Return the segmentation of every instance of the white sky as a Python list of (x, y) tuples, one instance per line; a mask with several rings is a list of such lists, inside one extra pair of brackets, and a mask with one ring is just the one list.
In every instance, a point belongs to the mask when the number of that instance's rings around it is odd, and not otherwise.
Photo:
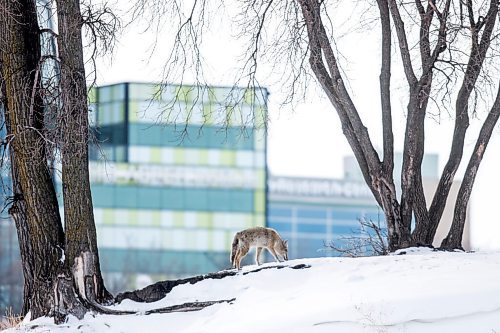
[[(276, 74), (269, 75), (270, 67), (262, 63), (262, 85), (268, 88), (271, 94), (269, 108), (270, 119), (268, 145), (268, 164), (271, 173), (277, 175), (341, 178), (343, 173), (342, 157), (353, 154), (344, 136), (336, 113), (320, 89), (312, 84), (308, 88), (306, 101), (299, 103), (293, 111), (290, 107), (280, 107), (282, 85), (273, 82)], [(348, 61), (343, 61), (342, 66), (349, 79), (352, 96), (376, 146), (381, 147), (380, 105), (378, 80), (380, 59), (378, 40), (379, 28), (372, 30), (365, 30), (361, 33), (351, 32), (348, 37), (337, 40), (339, 48)], [(145, 82), (155, 82), (161, 80), (161, 70), (171, 43), (171, 32), (166, 29), (159, 35), (155, 50), (152, 54), (153, 34), (143, 32), (143, 27), (131, 24), (120, 38), (112, 58), (103, 59), (98, 62), (97, 81), (99, 85), (128, 81)], [(500, 147), (499, 129), (497, 128), (489, 145), (479, 171), (473, 193), (471, 210), (473, 246), (481, 248), (500, 248), (500, 223), (496, 210), (492, 209), (497, 204), (495, 189), (500, 183), (500, 177), (496, 172), (500, 167), (500, 156), (497, 152)], [(208, 83), (215, 85), (232, 85), (234, 72), (242, 53), (241, 40), (232, 39), (232, 27), (222, 21), (211, 23), (212, 33), (205, 35), (203, 52)], [(448, 156), (454, 120), (443, 114), (438, 120), (427, 119), (426, 128), (426, 153), (439, 153), (440, 172)], [(393, 53), (392, 99), (396, 150), (402, 151), (405, 122), (404, 113), (406, 109), (405, 93), (407, 89), (400, 72), (399, 54)], [(466, 150), (459, 174), (459, 178), (469, 158), (480, 123), (473, 119), (466, 142)], [(478, 114), (484, 120), (485, 114)]]

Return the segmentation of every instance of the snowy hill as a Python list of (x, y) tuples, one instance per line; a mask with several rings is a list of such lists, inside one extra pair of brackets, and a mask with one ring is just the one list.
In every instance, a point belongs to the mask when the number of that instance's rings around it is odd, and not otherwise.
[[(162, 300), (152, 303), (139, 303), (126, 300), (111, 308), (119, 310), (133, 310), (142, 313), (131, 315), (87, 315), (83, 321), (72, 319), (62, 326), (54, 326), (50, 319), (44, 318), (24, 323), (22, 327), (10, 331), (43, 332), (148, 332), (174, 332), (178, 333), (211, 332), (252, 332), (353, 332), (417, 332), (436, 333), (485, 332), (489, 333), (500, 332), (500, 253), (448, 253), (409, 249), (405, 255), (362, 258), (330, 258), (294, 260), (284, 263), (285, 267), (277, 270), (275, 262), (259, 266), (246, 266), (238, 274), (220, 279), (207, 279), (194, 284), (184, 284), (176, 287)], [(200, 301), (233, 300), (213, 305), (198, 311), (145, 315), (148, 310), (190, 302)]]

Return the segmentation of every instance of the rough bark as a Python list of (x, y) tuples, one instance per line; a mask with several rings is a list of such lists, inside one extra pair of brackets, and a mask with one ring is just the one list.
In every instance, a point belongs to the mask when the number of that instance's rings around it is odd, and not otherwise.
[[(19, 175), (16, 167), (12, 149), (9, 149), (10, 168), (11, 182), (12, 180), (11, 206), (8, 211), (15, 223), (20, 251), (21, 259), (23, 263), (22, 268), (24, 280), (23, 289), (23, 298), (22, 307), (20, 315), (25, 316), (29, 310), (30, 306), (30, 299), (32, 294), (33, 282), (33, 263), (30, 259), (32, 256), (28, 227), (26, 206), (19, 181)], [(1, 65), (0, 68), (0, 110), (3, 114), (7, 133), (12, 133), (9, 120), (9, 113), (7, 109), (7, 100), (6, 96), (5, 83), (3, 79)], [(8, 147), (4, 145), (4, 150)], [(4, 138), (7, 142), (8, 137)]]
[[(453, 181), (456, 172), (462, 159), (466, 132), (469, 125), (469, 100), (482, 68), (487, 52), (490, 47), (492, 34), (497, 19), (498, 7), (495, 0), (491, 0), (488, 13), (480, 24), (480, 17), (476, 23), (470, 16), (471, 32), (471, 50), (469, 55), (469, 59), (460, 90), (459, 90), (455, 105), (455, 124), (451, 149), (449, 157), (442, 174), (431, 205), (429, 209), (429, 213), (431, 224), (426, 241), (432, 243), (440, 220), (442, 216)], [(467, 2), (468, 11), (472, 11), (472, 2)], [(479, 39), (479, 34), (482, 28), (484, 29), (480, 42)]]
[[(82, 27), (83, 21), (78, 0), (57, 0), (57, 12), (59, 32), (58, 43), (61, 77), (62, 112), (61, 116), (62, 132), (62, 179), (64, 203), (64, 215), (66, 239), (66, 265), (73, 273), (78, 272), (85, 275), (78, 276), (74, 275), (75, 283), (81, 297), (100, 303), (110, 301), (112, 297), (104, 286), (99, 263), (96, 231), (94, 219), (89, 178), (88, 159), (88, 115), (86, 79), (84, 66), (82, 42)], [(88, 275), (92, 277), (92, 290), (88, 290), (88, 286), (82, 276)], [(85, 258), (83, 263), (76, 262), (77, 258)]]
[(445, 249), (451, 249), (462, 248), (462, 237), (466, 219), (467, 207), (478, 170), (493, 131), (498, 121), (500, 114), (500, 88), (499, 88), (495, 102), (488, 115), (481, 129), (474, 149), (466, 169), (457, 197), (455, 205), (453, 221), (447, 236), (442, 242), (441, 247)]
[[(21, 251), (25, 253), (23, 265), (33, 275), (29, 302), (32, 318), (48, 315), (54, 300), (53, 285), (61, 264), (60, 260), (64, 246), (64, 236), (59, 214), (59, 210), (50, 172), (46, 163), (46, 149), (43, 134), (43, 104), (39, 92), (40, 85), (39, 76), (40, 43), (35, 4), (34, 0), (4, 1), (0, 7), (0, 51), (2, 76), (5, 82), (6, 104), (9, 135), (11, 139), (10, 146), (17, 177), (26, 209), (26, 225), (17, 230), (23, 234), (20, 241), (29, 242), (21, 246)], [(28, 274), (28, 281), (32, 280)]]

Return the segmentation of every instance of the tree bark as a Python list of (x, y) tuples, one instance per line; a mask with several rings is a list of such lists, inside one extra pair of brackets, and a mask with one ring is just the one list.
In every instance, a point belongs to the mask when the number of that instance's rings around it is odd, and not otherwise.
[[(9, 135), (11, 139), (10, 147), (13, 158), (13, 164), (26, 207), (26, 225), (22, 225), (18, 230), (22, 235), (19, 242), (28, 242), (21, 247), (24, 270), (28, 273), (28, 283), (32, 282), (32, 286), (27, 286), (30, 298), (29, 302), (32, 318), (49, 315), (54, 299), (53, 285), (61, 264), (60, 259), (63, 255), (64, 239), (57, 200), (50, 173), (46, 161), (46, 149), (43, 134), (43, 104), (39, 93), (40, 81), (39, 69), (40, 49), (39, 34), (35, 4), (35, 0), (20, 0), (16, 1), (4, 1), (0, 7), (0, 54), (2, 65), (2, 75), (5, 82), (6, 104)], [(22, 214), (25, 209), (21, 208), (18, 213)], [(18, 222), (24, 218), (19, 216)], [(32, 270), (32, 280), (30, 275)]]
[[(64, 203), (64, 215), (66, 239), (66, 266), (73, 271), (74, 280), (81, 297), (101, 303), (110, 301), (112, 297), (104, 286), (100, 268), (97, 244), (97, 239), (90, 188), (88, 162), (88, 112), (86, 79), (84, 66), (81, 30), (83, 21), (80, 11), (79, 0), (57, 0), (57, 6), (59, 34), (58, 41), (61, 77), (62, 111), (60, 123), (63, 127), (61, 148), (62, 152), (62, 176)], [(91, 276), (93, 283), (89, 291), (85, 282), (85, 276)], [(78, 276), (74, 274), (84, 274)]]
[[(431, 205), (429, 209), (429, 213), (431, 224), (426, 240), (432, 242), (436, 232), (440, 220), (442, 216), (453, 181), (456, 172), (462, 159), (464, 146), (465, 135), (469, 125), (469, 99), (479, 76), (488, 50), (490, 48), (492, 32), (497, 19), (498, 7), (495, 0), (492, 0), (487, 14), (479, 27), (479, 20), (476, 23), (470, 16), (471, 32), (471, 49), (463, 81), (455, 103), (455, 124), (451, 149), (449, 157), (442, 174)], [(472, 12), (472, 2), (468, 2), (469, 12)], [(482, 27), (484, 30), (479, 42), (479, 34)]]
[[(12, 186), (11, 200), (12, 200), (11, 206), (8, 211), (14, 221), (16, 228), (22, 263), (22, 268), (24, 280), (23, 289), (23, 299), (21, 312), (21, 316), (25, 316), (30, 308), (30, 300), (33, 290), (33, 262), (29, 259), (33, 257), (31, 248), (30, 233), (28, 229), (27, 212), (26, 205), (19, 180), (19, 176), (15, 162), (13, 149), (9, 149), (10, 166)], [(12, 133), (9, 120), (9, 112), (7, 109), (7, 103), (5, 85), (2, 75), (2, 71), (0, 67), (0, 109), (3, 113), (7, 133)], [(6, 136), (5, 140), (10, 139)]]
[(467, 209), (468, 204), (477, 172), (494, 129), (500, 115), (500, 87), (499, 87), (495, 102), (488, 115), (480, 131), (475, 147), (468, 164), (457, 197), (455, 205), (453, 221), (447, 236), (442, 242), (441, 247), (445, 249), (453, 249), (462, 248), (462, 237), (465, 225)]

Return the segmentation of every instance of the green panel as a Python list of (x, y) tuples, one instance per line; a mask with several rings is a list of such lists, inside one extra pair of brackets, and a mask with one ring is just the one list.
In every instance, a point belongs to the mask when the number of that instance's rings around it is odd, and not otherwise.
[(264, 213), (265, 209), (265, 193), (263, 190), (259, 190), (254, 192), (254, 198), (255, 212), (258, 213)]
[(230, 209), (232, 211), (243, 211), (248, 212), (254, 210), (253, 195), (253, 191), (243, 190), (232, 190), (230, 196), (231, 194)]
[(138, 207), (148, 209), (161, 209), (161, 189), (159, 188), (146, 187), (142, 187), (138, 189)]
[(167, 209), (180, 210), (184, 208), (184, 194), (183, 196), (184, 189), (174, 188), (176, 189), (168, 188), (161, 188), (161, 205), (163, 209)]
[(99, 91), (98, 95), (99, 103), (103, 103), (113, 101), (120, 100), (124, 100), (125, 98), (125, 90), (126, 84), (116, 84), (118, 85), (114, 85), (99, 87)]
[(93, 87), (89, 90), (88, 91), (88, 100), (89, 104), (92, 104), (97, 102), (97, 94), (98, 88), (94, 87)]
[(117, 101), (102, 103), (99, 104), (97, 116), (97, 122), (99, 126), (120, 123), (124, 122), (125, 118), (125, 102), (122, 100)]
[(102, 144), (111, 145), (109, 144), (118, 145), (122, 145), (127, 143), (127, 137), (126, 128), (124, 123), (118, 123), (120, 124), (104, 125), (99, 127), (95, 132), (98, 141)]
[[(185, 205), (186, 209), (193, 210), (202, 210), (204, 211), (209, 209), (208, 198), (208, 191), (205, 189), (189, 189), (184, 192)], [(209, 208), (214, 208), (213, 206)]]
[(128, 185), (124, 184), (113, 186), (101, 184), (92, 185), (92, 191), (95, 208), (105, 208), (110, 207), (130, 209), (156, 209), (180, 211), (200, 211), (207, 212), (228, 211), (253, 213), (256, 208), (254, 205), (254, 191), (250, 190), (190, 188), (169, 188)]
[(138, 187), (134, 186), (116, 186), (116, 201), (115, 206), (125, 208), (138, 208)]
[(254, 149), (254, 136), (253, 129), (247, 129), (243, 131), (238, 127), (230, 127), (226, 129), (221, 127), (204, 125), (190, 125), (186, 126), (180, 125), (166, 125), (135, 123), (129, 123), (129, 144), (134, 145), (171, 147), (200, 148), (225, 149), (235, 150), (236, 149), (250, 150)]
[(207, 190), (208, 198), (208, 203), (209, 207), (223, 207), (227, 206), (227, 203), (230, 202), (230, 194), (233, 192), (228, 190), (223, 190), (209, 189), (211, 190)]
[(106, 208), (114, 206), (115, 192), (115, 188), (111, 185), (99, 184), (94, 184), (96, 185), (91, 185), (91, 189), (93, 205), (95, 207), (101, 207)]

